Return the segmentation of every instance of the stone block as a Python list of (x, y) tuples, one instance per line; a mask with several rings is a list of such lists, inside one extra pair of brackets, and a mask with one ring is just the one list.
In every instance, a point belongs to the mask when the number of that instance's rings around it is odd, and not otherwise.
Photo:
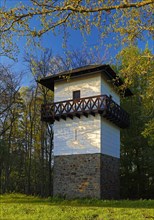
[(54, 177), (53, 190), (54, 196), (58, 196), (63, 197), (70, 199), (75, 198), (86, 198), (109, 199), (119, 199), (119, 159), (110, 156), (99, 154), (83, 154), (81, 155), (71, 155), (55, 156), (54, 161)]

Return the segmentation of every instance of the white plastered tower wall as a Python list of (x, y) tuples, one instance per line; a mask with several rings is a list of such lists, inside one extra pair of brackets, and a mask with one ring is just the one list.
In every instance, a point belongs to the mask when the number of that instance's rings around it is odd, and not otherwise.
[(61, 81), (55, 82), (54, 87), (54, 102), (57, 102), (66, 100), (70, 100), (73, 98), (72, 95), (73, 91), (80, 90), (81, 92), (81, 98), (84, 97), (95, 96), (100, 95), (101, 89), (101, 75), (100, 73), (98, 74), (94, 74), (87, 76), (89, 75), (78, 77), (80, 78), (71, 78), (71, 76), (70, 75), (70, 79)]
[[(94, 118), (91, 114), (87, 119), (84, 115), (79, 118), (75, 117), (73, 119), (67, 118), (66, 121), (62, 120), (58, 121), (55, 121), (54, 126), (54, 155), (66, 155), (81, 154), (100, 153), (101, 149), (101, 118), (98, 113)], [(73, 91), (80, 90), (81, 98), (86, 97), (100, 95), (101, 87), (101, 77), (100, 73), (95, 75), (92, 75), (88, 77), (83, 77), (72, 79), (70, 77), (69, 81), (55, 82), (54, 102), (66, 100), (71, 100), (72, 98)]]
[[(87, 119), (84, 115), (79, 118), (75, 117), (73, 119), (67, 118), (66, 121), (62, 119), (59, 121), (55, 121), (54, 126), (54, 156), (66, 155), (87, 154), (93, 154), (100, 153), (114, 157), (119, 158), (120, 156), (120, 128), (108, 121), (99, 114), (94, 115), (96, 116), (89, 115)], [(110, 82), (106, 82), (106, 79), (99, 73), (83, 77), (75, 78), (67, 80), (55, 82), (54, 91), (54, 102), (57, 102), (67, 100), (71, 100), (72, 98), (73, 91), (80, 90), (81, 94), (81, 98), (100, 95), (100, 94), (105, 95), (112, 96), (112, 98), (116, 103), (120, 104), (120, 98), (118, 94), (114, 91), (113, 87)]]
[[(102, 117), (101, 118), (101, 153), (112, 156), (118, 158), (120, 158), (120, 128), (115, 125), (109, 121)], [(105, 77), (102, 74), (101, 77), (101, 94), (105, 94), (109, 96), (112, 96), (112, 98), (119, 106), (120, 104), (120, 96), (116, 92), (114, 89), (111, 81), (106, 81)]]

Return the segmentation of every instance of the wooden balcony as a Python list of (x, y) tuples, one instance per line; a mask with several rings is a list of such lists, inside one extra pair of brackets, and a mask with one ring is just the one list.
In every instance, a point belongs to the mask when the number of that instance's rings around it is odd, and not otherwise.
[(68, 117), (72, 119), (76, 117), (80, 118), (81, 115), (88, 117), (90, 114), (94, 116), (97, 114), (100, 114), (105, 118), (115, 124), (119, 127), (121, 128), (125, 128), (129, 126), (129, 114), (110, 98), (106, 95), (98, 95), (100, 96), (95, 96), (77, 99), (73, 100), (69, 100), (58, 102), (53, 103), (45, 104), (42, 105), (41, 114), (41, 120), (44, 121), (52, 123), (56, 120), (62, 120), (60, 119), (66, 120)]

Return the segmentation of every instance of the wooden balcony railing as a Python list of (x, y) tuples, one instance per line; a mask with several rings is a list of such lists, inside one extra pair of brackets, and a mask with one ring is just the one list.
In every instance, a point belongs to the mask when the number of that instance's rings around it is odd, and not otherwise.
[(81, 115), (88, 117), (89, 113), (90, 114), (94, 116), (98, 113), (108, 120), (109, 120), (118, 126), (122, 128), (125, 128), (129, 126), (129, 114), (119, 106), (119, 105), (106, 95), (98, 95), (100, 96), (95, 96), (77, 99), (73, 100), (69, 100), (58, 102), (53, 103), (45, 104), (42, 105), (41, 113), (41, 117), (42, 121), (46, 121), (52, 123), (56, 120), (60, 120), (61, 119), (66, 120), (67, 117), (71, 118), (76, 117), (80, 118)]

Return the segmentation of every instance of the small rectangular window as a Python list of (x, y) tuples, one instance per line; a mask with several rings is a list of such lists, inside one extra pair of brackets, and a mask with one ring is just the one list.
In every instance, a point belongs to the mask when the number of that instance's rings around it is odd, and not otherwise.
[(79, 99), (80, 97), (80, 90), (76, 91), (73, 91), (73, 99)]

